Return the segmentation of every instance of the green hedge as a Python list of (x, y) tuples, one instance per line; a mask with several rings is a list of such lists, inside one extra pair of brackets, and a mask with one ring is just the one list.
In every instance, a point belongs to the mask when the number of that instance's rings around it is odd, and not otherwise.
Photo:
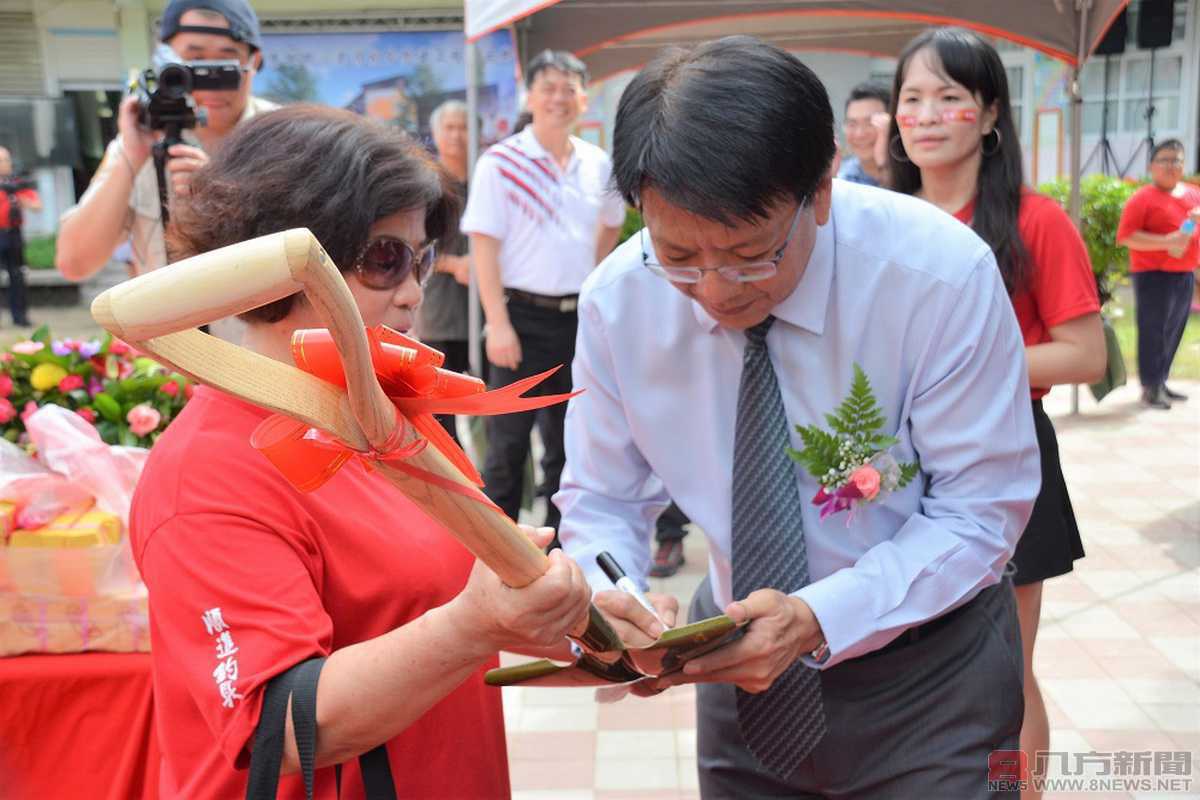
[[(1129, 198), (1141, 185), (1113, 177), (1097, 174), (1084, 177), (1081, 184), (1081, 219), (1083, 236), (1102, 296), (1107, 297), (1115, 287), (1127, 279), (1129, 266), (1129, 250), (1116, 244), (1116, 234), (1122, 210)], [(1038, 186), (1039, 191), (1052, 197), (1068, 209), (1070, 189), (1069, 181), (1060, 179)]]
[(618, 244), (622, 243), (638, 232), (643, 226), (643, 221), (640, 214), (636, 209), (627, 206), (626, 215), (619, 237)]
[(55, 269), (55, 250), (56, 236), (42, 236), (27, 239), (25, 243), (25, 261), (30, 269)]

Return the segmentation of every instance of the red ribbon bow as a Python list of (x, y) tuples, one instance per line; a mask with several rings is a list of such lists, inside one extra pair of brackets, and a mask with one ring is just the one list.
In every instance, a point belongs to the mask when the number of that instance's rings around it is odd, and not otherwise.
[[(430, 443), (478, 487), (484, 483), (469, 458), (436, 419), (433, 414), (494, 415), (532, 410), (564, 402), (580, 392), (532, 397), (520, 397), (557, 371), (561, 366), (490, 391), (476, 378), (442, 369), (444, 354), (381, 324), (366, 331), (373, 365), (382, 389), (396, 407), (397, 421), (392, 435), (384, 447), (367, 452), (357, 451), (334, 437), (284, 415), (273, 415), (261, 423), (251, 436), (251, 445), (263, 453), (298, 490), (310, 493), (325, 484), (348, 460), (357, 459), (369, 470), (379, 461), (424, 481), (496, 508), (478, 488), (469, 487), (404, 462)], [(331, 334), (326, 329), (296, 330), (292, 340), (292, 354), (298, 368), (343, 388), (347, 385), (344, 370)], [(409, 436), (409, 424), (419, 435)]]

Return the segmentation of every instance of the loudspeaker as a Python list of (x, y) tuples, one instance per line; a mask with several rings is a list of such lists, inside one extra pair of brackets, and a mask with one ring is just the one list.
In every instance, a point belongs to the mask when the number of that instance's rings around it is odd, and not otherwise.
[(1119, 55), (1124, 53), (1128, 36), (1128, 19), (1127, 8), (1123, 8), (1095, 49), (1095, 54), (1104, 56), (1109, 55)]
[(1174, 0), (1142, 0), (1139, 9), (1136, 37), (1137, 46), (1142, 49), (1151, 49), (1170, 46), (1174, 27)]

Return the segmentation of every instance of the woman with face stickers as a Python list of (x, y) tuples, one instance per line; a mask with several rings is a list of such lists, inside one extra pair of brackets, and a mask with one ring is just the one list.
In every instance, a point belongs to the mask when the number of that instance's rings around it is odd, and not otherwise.
[(1102, 375), (1106, 361), (1098, 293), (1085, 246), (1067, 215), (1053, 200), (1037, 194), (1023, 184), (1021, 149), (1011, 110), (1005, 69), (995, 49), (974, 32), (956, 28), (930, 29), (910, 42), (900, 57), (894, 83), (889, 148), (893, 189), (923, 198), (968, 224), (994, 251), (1022, 331), (1026, 349), (1035, 423), (1042, 455), (1042, 489), (1012, 561), (1023, 644), (1026, 713), (1020, 744), (1025, 753), (1049, 749), (1049, 731), (1045, 708), (1031, 667), (1040, 611), (1042, 580), (1071, 571), (1083, 548), (1061, 469), (1055, 433), (1040, 401), (1053, 385), (1094, 382)]

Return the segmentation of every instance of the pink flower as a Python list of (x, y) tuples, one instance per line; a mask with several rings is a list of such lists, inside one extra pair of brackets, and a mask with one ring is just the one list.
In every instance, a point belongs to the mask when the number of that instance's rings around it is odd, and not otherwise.
[(11, 394), (13, 389), (13, 382), (10, 376), (6, 374), (0, 374), (0, 397), (8, 398)]
[(23, 410), (20, 415), (22, 422), (25, 423), (29, 417), (38, 410), (38, 404), (30, 399), (25, 405)]
[(92, 424), (96, 423), (97, 415), (93, 408), (85, 407), (76, 410), (75, 413), (86, 421)]
[(131, 432), (138, 436), (145, 436), (156, 430), (161, 422), (161, 414), (148, 404), (140, 404), (129, 411), (126, 417)]
[(81, 388), (85, 385), (82, 376), (76, 375), (68, 375), (62, 378), (58, 385), (59, 392), (66, 393)]
[(117, 356), (128, 354), (131, 349), (127, 344), (120, 340), (114, 338), (109, 345), (109, 353)]
[(185, 398), (190, 400), (192, 397), (194, 392), (194, 388), (193, 384), (187, 383), (184, 387), (184, 392)]
[(99, 379), (94, 376), (90, 378), (88, 385), (88, 393), (93, 398), (103, 391), (103, 385)]
[(45, 345), (43, 342), (38, 342), (30, 340), (25, 340), (14, 344), (11, 348), (13, 352), (25, 355), (30, 355), (35, 354), (44, 349)]
[(176, 397), (179, 392), (179, 387), (178, 383), (172, 380), (165, 383), (160, 387), (160, 391), (169, 396)]
[(6, 424), (14, 419), (17, 415), (16, 407), (5, 397), (0, 399), (0, 424)]
[(7, 363), (11, 362), (13, 360), (13, 356), (11, 352), (0, 353), (0, 362)]
[(856, 487), (866, 501), (873, 500), (877, 495), (880, 489), (881, 477), (877, 469), (870, 465), (863, 465), (854, 471), (850, 477), (851, 484)]

